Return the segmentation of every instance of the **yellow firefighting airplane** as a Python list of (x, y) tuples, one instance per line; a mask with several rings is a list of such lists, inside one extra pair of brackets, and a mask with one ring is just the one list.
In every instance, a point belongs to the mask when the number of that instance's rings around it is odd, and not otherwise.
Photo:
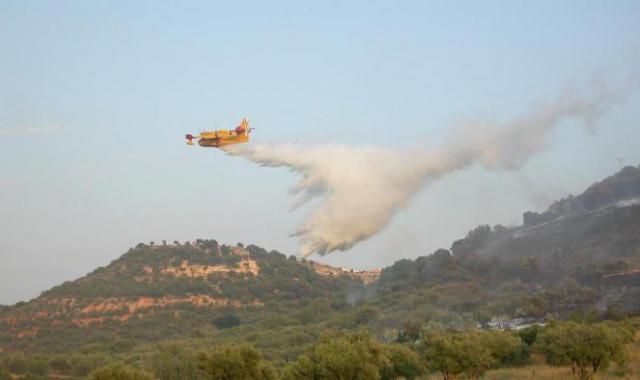
[(193, 140), (197, 140), (198, 144), (203, 147), (215, 147), (217, 148), (226, 145), (244, 143), (249, 141), (250, 134), (253, 128), (250, 128), (248, 119), (243, 118), (240, 124), (235, 129), (227, 130), (203, 131), (198, 135), (194, 136), (190, 134), (185, 135), (187, 145), (195, 145)]

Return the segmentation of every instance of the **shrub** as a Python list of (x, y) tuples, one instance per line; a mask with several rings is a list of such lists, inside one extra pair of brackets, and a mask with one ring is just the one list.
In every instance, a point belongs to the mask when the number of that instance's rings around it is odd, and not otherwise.
[(52, 358), (49, 360), (49, 366), (51, 370), (58, 372), (62, 374), (67, 374), (71, 370), (71, 366), (65, 357), (61, 356), (57, 356)]
[(196, 380), (202, 377), (199, 371), (195, 357), (181, 346), (177, 344), (171, 344), (167, 345), (162, 345), (158, 347), (158, 351), (152, 358), (152, 365), (155, 376), (160, 380)]
[(624, 364), (626, 360), (626, 346), (633, 341), (633, 332), (625, 326), (618, 326), (610, 324), (588, 324), (572, 322), (556, 322), (544, 329), (538, 336), (536, 347), (545, 357), (548, 364), (562, 366), (571, 364), (574, 375), (582, 380), (591, 379), (598, 370), (606, 369), (611, 362)]
[(403, 379), (411, 380), (423, 374), (424, 370), (421, 360), (417, 353), (405, 346), (398, 344), (385, 346), (385, 355), (389, 361), (388, 365), (381, 370), (381, 379), (390, 379), (405, 378)]
[(204, 379), (221, 380), (231, 379), (246, 380), (275, 379), (275, 371), (266, 363), (262, 360), (262, 354), (250, 345), (243, 344), (218, 347), (210, 353), (201, 353), (198, 357), (198, 364), (200, 369), (204, 371)]
[(482, 376), (488, 369), (496, 367), (517, 351), (521, 345), (519, 339), (507, 333), (501, 332), (487, 332), (469, 331), (467, 332), (432, 332), (425, 335), (423, 340), (427, 362), (432, 369), (437, 370), (442, 374), (444, 380), (454, 379), (460, 374), (464, 374), (470, 379), (476, 379)]
[(89, 380), (153, 380), (153, 376), (148, 372), (118, 363), (99, 368), (91, 372), (88, 377)]
[(233, 313), (229, 313), (222, 316), (218, 317), (213, 320), (213, 324), (219, 329), (225, 329), (234, 327), (240, 325), (241, 321), (237, 315)]
[(299, 358), (295, 363), (285, 368), (283, 379), (312, 379), (317, 378), (346, 379), (376, 379), (380, 377), (381, 370), (394, 371), (394, 367), (384, 354), (383, 346), (375, 340), (370, 339), (366, 333), (350, 334), (324, 339)]
[(12, 380), (12, 378), (8, 371), (0, 367), (0, 380)]

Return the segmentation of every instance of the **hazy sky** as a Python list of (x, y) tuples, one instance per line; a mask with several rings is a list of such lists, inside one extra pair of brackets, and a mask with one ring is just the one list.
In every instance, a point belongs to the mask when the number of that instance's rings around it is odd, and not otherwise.
[[(263, 168), (216, 150), (185, 146), (182, 136), (205, 129), (232, 127), (244, 116), (251, 117), (257, 141), (279, 142), (367, 144), (400, 147), (425, 145), (442, 140), (452, 125), (471, 119), (507, 120), (526, 111), (532, 103), (557, 96), (567, 86), (580, 86), (596, 77), (623, 87), (640, 68), (640, 1), (425, 2), (327, 1), (311, 5), (307, 2), (15, 1), (0, 1), (0, 304), (25, 300), (62, 281), (74, 279), (114, 259), (139, 242), (212, 238), (225, 243), (252, 243), (289, 254), (298, 253), (296, 240), (287, 236), (305, 215), (305, 209), (289, 212), (291, 200), (287, 191), (298, 179), (285, 169)], [(474, 167), (447, 177), (424, 191), (379, 235), (347, 251), (319, 259), (332, 264), (365, 268), (387, 265), (400, 258), (412, 258), (446, 246), (478, 224), (518, 224), (525, 209), (542, 210), (551, 200), (573, 193), (619, 169), (618, 157), (630, 164), (640, 164), (640, 96), (635, 90), (602, 117), (595, 133), (588, 133), (572, 122), (555, 131), (549, 147), (517, 172), (497, 173)]]

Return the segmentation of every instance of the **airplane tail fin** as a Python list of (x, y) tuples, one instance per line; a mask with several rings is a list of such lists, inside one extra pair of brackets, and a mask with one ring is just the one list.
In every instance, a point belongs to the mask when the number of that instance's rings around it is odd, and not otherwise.
[(247, 118), (243, 118), (242, 122), (241, 123), (241, 127), (248, 133), (250, 131), (249, 120)]

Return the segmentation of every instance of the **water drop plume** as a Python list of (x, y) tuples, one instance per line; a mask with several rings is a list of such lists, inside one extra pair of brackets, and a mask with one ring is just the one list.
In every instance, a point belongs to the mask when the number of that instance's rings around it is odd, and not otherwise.
[(406, 207), (419, 190), (452, 172), (477, 164), (491, 170), (514, 170), (519, 168), (533, 155), (548, 146), (550, 133), (565, 119), (574, 119), (591, 130), (598, 119), (614, 101), (615, 97), (602, 86), (595, 86), (588, 95), (580, 96), (574, 91), (566, 91), (552, 101), (535, 104), (523, 115), (503, 123), (476, 121), (453, 127), (450, 136), (437, 146), (400, 149), (371, 146), (357, 146), (334, 144), (309, 145), (288, 143), (278, 144), (263, 143), (228, 146), (223, 149), (228, 155), (241, 156), (265, 167), (287, 167), (302, 177), (292, 190), (294, 209), (317, 197), (318, 201), (292, 235), (300, 238), (300, 254), (306, 256), (316, 253), (322, 255), (349, 248), (381, 231), (398, 211)]

